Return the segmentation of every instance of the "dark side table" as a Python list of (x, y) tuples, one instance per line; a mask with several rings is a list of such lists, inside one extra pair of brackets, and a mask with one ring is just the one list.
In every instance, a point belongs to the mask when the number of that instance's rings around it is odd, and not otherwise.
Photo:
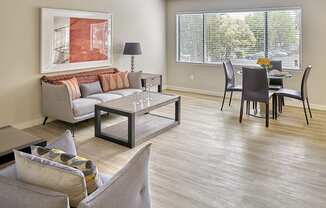
[(162, 75), (160, 74), (143, 73), (142, 73), (141, 79), (142, 85), (143, 88), (154, 87), (152, 86), (157, 86), (159, 94), (160, 93), (162, 93)]

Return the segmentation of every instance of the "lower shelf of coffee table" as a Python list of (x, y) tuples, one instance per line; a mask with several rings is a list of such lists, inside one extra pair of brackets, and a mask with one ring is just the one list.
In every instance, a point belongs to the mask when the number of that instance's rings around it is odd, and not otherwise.
[[(149, 114), (144, 114), (146, 115), (139, 116), (135, 118), (135, 138), (136, 144), (142, 143), (146, 140), (154, 137), (180, 124), (173, 119), (157, 115)], [(105, 137), (109, 138), (113, 138), (124, 142), (128, 142), (128, 121), (126, 120), (117, 124), (101, 129), (102, 139), (106, 139)]]

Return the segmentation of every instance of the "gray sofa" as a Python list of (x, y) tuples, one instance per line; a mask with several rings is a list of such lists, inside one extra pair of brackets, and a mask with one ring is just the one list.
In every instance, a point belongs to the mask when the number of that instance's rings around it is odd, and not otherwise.
[[(90, 71), (92, 72), (71, 74), (67, 75), (62, 75), (50, 77), (42, 77), (41, 81), (42, 91), (42, 113), (45, 118), (44, 123), (44, 126), (48, 117), (66, 122), (72, 125), (72, 130), (74, 134), (74, 124), (94, 117), (94, 106), (97, 104), (120, 98), (124, 96), (127, 96), (141, 91), (141, 72), (129, 73), (128, 77), (130, 85), (130, 88), (111, 91), (104, 93), (90, 95), (90, 96), (72, 100), (69, 95), (68, 90), (66, 86), (61, 84), (57, 84), (58, 81), (75, 77), (79, 80), (77, 81), (83, 83), (88, 83), (92, 81), (99, 81), (97, 77), (100, 72), (105, 74), (105, 69), (103, 73), (103, 70)], [(111, 72), (113, 70), (108, 68), (107, 72)]]
[[(105, 183), (95, 191), (79, 203), (78, 208), (150, 208), (151, 204), (149, 192), (148, 175), (148, 167), (150, 152), (150, 143), (140, 149), (135, 155), (122, 169), (112, 176), (101, 174), (101, 179)], [(25, 183), (16, 179), (15, 164), (0, 170), (0, 207), (7, 208), (15, 207), (16, 208), (69, 208), (69, 200), (66, 194)]]

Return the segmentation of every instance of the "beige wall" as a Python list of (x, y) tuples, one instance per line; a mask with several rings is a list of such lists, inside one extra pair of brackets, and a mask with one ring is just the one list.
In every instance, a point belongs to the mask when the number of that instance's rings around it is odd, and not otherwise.
[(1, 0), (0, 3), (0, 111), (0, 126), (8, 124), (17, 125), (23, 127), (38, 123), (41, 119), (40, 104), (40, 91), (39, 78), (41, 77), (39, 60), (40, 54), (40, 8), (45, 7), (104, 12), (109, 12), (113, 14), (113, 33), (114, 55), (114, 66), (121, 67), (128, 70), (130, 59), (121, 55), (124, 41), (141, 41), (144, 54), (136, 59), (137, 68), (147, 72), (161, 73), (165, 74), (166, 68), (166, 12), (166, 4), (165, 0), (56, 0)]
[[(208, 10), (213, 11), (239, 9), (266, 8), (279, 7), (295, 7), (300, 6), (303, 10), (303, 65), (305, 66), (309, 64), (313, 64), (313, 70), (309, 82), (309, 89), (311, 97), (311, 101), (315, 108), (319, 108), (326, 109), (326, 65), (325, 61), (326, 57), (326, 29), (325, 25), (326, 15), (326, 0), (285, 0), (281, 1), (269, 0), (230, 0), (226, 1), (218, 0), (169, 0), (167, 7), (167, 29), (168, 81), (169, 88), (189, 90), (206, 93), (215, 94), (220, 94), (224, 89), (224, 74), (221, 66), (217, 67), (212, 65), (180, 64), (176, 63), (176, 24), (175, 15), (177, 11), (193, 11)], [(295, 88), (299, 88), (302, 74), (297, 72), (294, 78), (286, 81), (286, 86)], [(194, 75), (194, 80), (189, 79), (191, 75)]]

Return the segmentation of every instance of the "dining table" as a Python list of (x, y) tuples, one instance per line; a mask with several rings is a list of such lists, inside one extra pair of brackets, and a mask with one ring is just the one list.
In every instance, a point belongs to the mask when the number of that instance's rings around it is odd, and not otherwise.
[[(284, 71), (282, 71), (282, 72), (276, 69), (272, 69), (267, 71), (267, 78), (270, 79), (288, 79), (293, 77), (293, 76), (290, 72)], [(242, 70), (238, 70), (237, 73), (238, 74), (242, 76)], [(257, 67), (249, 67), (253, 69), (257, 68), (261, 69), (263, 68)]]

